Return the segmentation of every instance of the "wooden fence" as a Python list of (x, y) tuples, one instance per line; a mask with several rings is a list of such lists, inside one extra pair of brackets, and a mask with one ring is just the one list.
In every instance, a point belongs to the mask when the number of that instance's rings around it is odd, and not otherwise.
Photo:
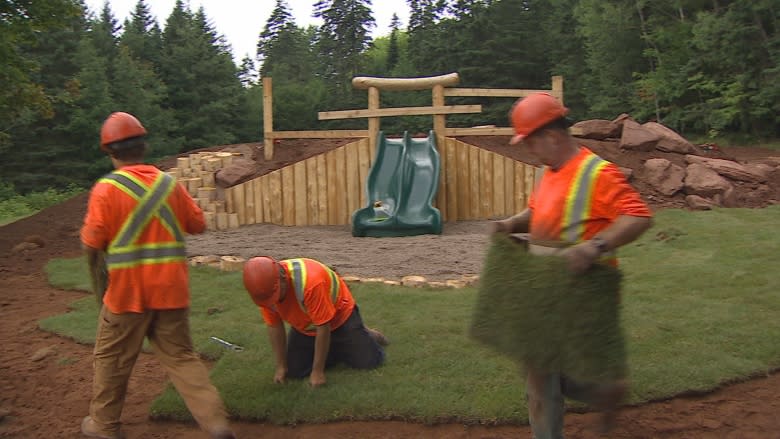
[[(354, 211), (367, 205), (366, 194), (366, 180), (375, 155), (372, 142), (365, 138), (283, 168), (225, 190), (226, 212), (237, 213), (239, 224), (269, 223), (292, 226), (323, 225), (351, 225), (351, 216)], [(441, 164), (440, 180), (436, 203), (446, 221), (486, 219), (511, 215), (526, 207), (538, 170), (531, 166), (451, 138), (438, 137), (438, 142)]]

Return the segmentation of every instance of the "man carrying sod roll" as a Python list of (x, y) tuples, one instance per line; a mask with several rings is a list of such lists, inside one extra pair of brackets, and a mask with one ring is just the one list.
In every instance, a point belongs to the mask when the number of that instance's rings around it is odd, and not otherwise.
[[(529, 233), (528, 253), (535, 258), (557, 256), (551, 265), (558, 260), (566, 274), (547, 278), (557, 291), (575, 285), (594, 285), (597, 291), (601, 284), (588, 281), (600, 268), (617, 274), (616, 249), (635, 240), (651, 226), (651, 212), (636, 190), (631, 187), (617, 166), (601, 158), (577, 142), (568, 132), (567, 108), (549, 93), (534, 93), (516, 102), (509, 116), (516, 134), (510, 142), (525, 148), (545, 165), (545, 171), (530, 199), (528, 208), (515, 216), (491, 224), (495, 243), (500, 234)], [(527, 392), (529, 419), (535, 439), (559, 439), (563, 437), (564, 395), (582, 401), (606, 412), (605, 422), (611, 422), (615, 409), (625, 395), (627, 386), (624, 379), (612, 379), (608, 382), (580, 382), (565, 374), (568, 366), (579, 361), (570, 351), (553, 353), (549, 362), (537, 361), (541, 355), (529, 355), (533, 348), (523, 353), (516, 353), (527, 372)], [(566, 297), (581, 297), (573, 294), (563, 294), (560, 301), (550, 302), (550, 309), (523, 310), (537, 314), (536, 318), (564, 337), (588, 332), (589, 328), (570, 320), (568, 315), (554, 315), (565, 308)], [(517, 281), (523, 291), (512, 291), (519, 302), (530, 290), (538, 289), (542, 292), (539, 303), (550, 297), (539, 284), (542, 274), (533, 280), (531, 275)], [(619, 273), (613, 287), (606, 285), (597, 294), (619, 294)], [(490, 325), (477, 317), (474, 326), (484, 335)], [(541, 346), (546, 350), (566, 349), (566, 344)], [(616, 348), (624, 356), (622, 335)], [(526, 336), (536, 328), (530, 327), (525, 334), (515, 334), (516, 339)], [(494, 338), (482, 337), (489, 344), (498, 345)], [(487, 286), (492, 280), (488, 278), (480, 281)], [(504, 344), (504, 351), (516, 348)], [(558, 280), (570, 275), (572, 280)], [(577, 328), (567, 335), (567, 328)], [(597, 374), (582, 374), (589, 377)]]

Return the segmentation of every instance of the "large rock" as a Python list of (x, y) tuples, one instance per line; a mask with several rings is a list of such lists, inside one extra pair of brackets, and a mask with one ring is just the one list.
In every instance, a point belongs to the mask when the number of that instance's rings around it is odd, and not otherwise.
[(763, 164), (748, 164), (744, 165), (739, 163), (727, 160), (702, 157), (691, 155), (686, 155), (685, 159), (687, 163), (692, 164), (694, 163), (703, 165), (725, 177), (735, 180), (758, 183), (766, 182), (773, 171), (771, 166)]
[(683, 188), (686, 174), (685, 169), (672, 163), (668, 160), (660, 158), (646, 160), (644, 164), (645, 181), (662, 194), (668, 196), (673, 195)]
[(687, 167), (684, 182), (684, 192), (689, 195), (698, 195), (707, 198), (713, 198), (717, 195), (722, 197), (728, 193), (734, 193), (733, 185), (727, 180), (711, 169), (704, 165), (696, 163), (692, 163)]
[(241, 159), (233, 160), (231, 165), (221, 169), (217, 172), (215, 177), (217, 185), (224, 188), (231, 187), (252, 176), (256, 170), (256, 164), (252, 161)]
[(603, 140), (609, 138), (615, 138), (621, 135), (621, 126), (612, 121), (600, 119), (594, 119), (577, 122), (571, 127), (578, 132), (577, 137), (600, 140)]
[(686, 204), (692, 209), (697, 210), (709, 210), (713, 207), (718, 205), (715, 201), (696, 195), (689, 195), (685, 197)]
[(626, 119), (623, 123), (622, 133), (620, 143), (620, 148), (624, 149), (642, 151), (651, 151), (655, 149), (661, 138), (658, 134), (644, 127), (638, 123), (630, 119)]
[(676, 132), (665, 126), (656, 122), (647, 122), (641, 126), (660, 136), (660, 139), (656, 146), (657, 149), (666, 152), (671, 152), (685, 154), (691, 154), (697, 152), (696, 147), (691, 143), (685, 139)]

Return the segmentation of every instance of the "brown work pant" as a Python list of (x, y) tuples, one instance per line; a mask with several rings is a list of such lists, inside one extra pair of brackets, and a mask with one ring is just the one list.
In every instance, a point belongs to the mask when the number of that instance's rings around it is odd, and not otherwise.
[(103, 306), (99, 317), (93, 364), (94, 368), (93, 397), (90, 404), (90, 416), (101, 430), (114, 433), (118, 431), (130, 374), (143, 345), (144, 338), (148, 337), (155, 354), (200, 427), (207, 432), (214, 432), (227, 427), (226, 411), (217, 390), (210, 382), (207, 369), (193, 349), (189, 326), (189, 309), (182, 309), (116, 314), (109, 311)]

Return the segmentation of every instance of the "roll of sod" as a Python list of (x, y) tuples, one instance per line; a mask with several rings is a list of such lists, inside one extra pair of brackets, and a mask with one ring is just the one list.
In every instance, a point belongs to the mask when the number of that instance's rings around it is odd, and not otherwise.
[(538, 256), (529, 254), (525, 247), (500, 234), (495, 234), (492, 238), (480, 278), (477, 301), (470, 330), (471, 336), (482, 343), (528, 367), (543, 371), (559, 372), (579, 381), (600, 382), (623, 378), (626, 373), (626, 355), (624, 338), (620, 323), (620, 304), (619, 295), (621, 276), (619, 269), (597, 263), (584, 274), (576, 275), (568, 270), (564, 259), (556, 256)]

